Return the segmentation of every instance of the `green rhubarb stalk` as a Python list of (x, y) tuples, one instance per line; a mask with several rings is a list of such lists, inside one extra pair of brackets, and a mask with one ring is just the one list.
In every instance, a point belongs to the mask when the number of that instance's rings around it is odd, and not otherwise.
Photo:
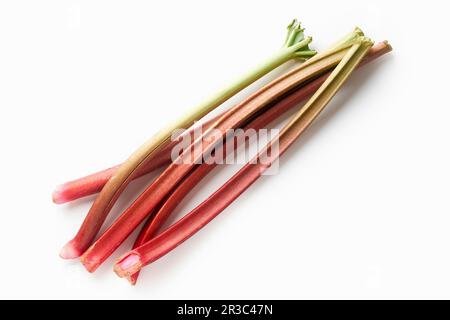
[(308, 46), (313, 40), (309, 37), (305, 38), (300, 24), (295, 19), (288, 27), (288, 31), (284, 45), (270, 58), (234, 83), (191, 110), (183, 116), (160, 131), (130, 156), (105, 185), (95, 200), (93, 205), (74, 239), (68, 242), (59, 255), (63, 258), (70, 259), (79, 257), (90, 245), (96, 236), (104, 222), (109, 212), (120, 195), (129, 183), (152, 156), (171, 140), (172, 132), (178, 129), (187, 128), (230, 98), (269, 72), (288, 61), (297, 58), (305, 59), (316, 54)]

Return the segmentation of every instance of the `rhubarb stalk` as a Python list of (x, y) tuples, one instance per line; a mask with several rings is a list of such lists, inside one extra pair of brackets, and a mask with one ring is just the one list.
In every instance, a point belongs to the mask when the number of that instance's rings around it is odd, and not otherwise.
[[(279, 146), (279, 153), (275, 154), (267, 151), (273, 147), (274, 140), (257, 156), (257, 160), (252, 160), (211, 196), (187, 215), (164, 232), (148, 242), (126, 254), (115, 264), (114, 271), (121, 277), (130, 277), (144, 266), (149, 264), (158, 259), (172, 250), (197, 232), (213, 219), (257, 180), (273, 161), (277, 160), (310, 125), (316, 119), (364, 57), (373, 44), (368, 38), (362, 38), (355, 41), (351, 48), (329, 77), (308, 102), (283, 129), (277, 142)], [(260, 157), (267, 154), (271, 156), (269, 163), (260, 161)]]
[(76, 258), (82, 255), (92, 242), (99, 231), (114, 204), (127, 185), (138, 175), (148, 162), (170, 139), (173, 131), (180, 128), (187, 128), (243, 89), (277, 67), (294, 58), (303, 58), (312, 56), (316, 53), (307, 48), (312, 38), (305, 39), (299, 23), (295, 20), (288, 28), (288, 34), (284, 46), (266, 62), (247, 74), (230, 86), (190, 111), (178, 120), (163, 129), (131, 155), (118, 169), (108, 181), (95, 200), (76, 236), (64, 246), (60, 254), (62, 258), (69, 259)]

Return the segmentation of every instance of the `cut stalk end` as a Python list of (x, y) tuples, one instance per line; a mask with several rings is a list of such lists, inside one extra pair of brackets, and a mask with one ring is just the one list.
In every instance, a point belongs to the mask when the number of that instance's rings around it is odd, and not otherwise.
[(137, 275), (136, 277), (134, 273), (133, 275), (129, 276), (126, 277), (126, 278), (131, 285), (134, 286), (136, 285), (137, 279)]
[(363, 33), (362, 29), (357, 26), (354, 28), (354, 31), (355, 35), (361, 36), (365, 36), (364, 31)]
[(80, 257), (83, 252), (77, 246), (73, 240), (71, 240), (63, 247), (59, 254), (61, 258), (66, 259), (75, 259)]
[(62, 204), (67, 202), (70, 201), (66, 196), (65, 193), (65, 186), (64, 184), (56, 187), (52, 194), (52, 201), (56, 204)]
[(80, 260), (82, 264), (88, 272), (92, 273), (95, 272), (100, 265), (101, 263), (97, 260), (91, 259), (93, 258), (88, 259), (87, 256), (87, 255), (89, 251), (87, 251), (81, 256)]
[[(301, 23), (295, 19), (287, 26), (287, 33), (285, 41), (283, 47), (288, 48), (293, 50), (293, 52), (298, 51), (296, 50), (310, 51), (309, 44), (312, 40), (309, 36), (305, 38), (304, 30), (301, 26)], [(303, 43), (304, 44), (299, 46), (299, 43)], [(306, 40), (308, 41), (305, 44), (304, 41)]]
[(139, 272), (142, 267), (142, 264), (141, 259), (139, 255), (134, 253), (130, 253), (118, 260), (114, 267), (114, 271), (120, 278), (126, 277), (130, 280), (132, 279), (132, 275), (136, 273), (137, 272)]
[(364, 33), (359, 27), (355, 27), (354, 30), (345, 36), (333, 45), (330, 47), (333, 49), (337, 48), (342, 46), (349, 45), (349, 43), (359, 38), (364, 37)]
[(385, 40), (381, 43), (385, 43), (384, 44), (386, 47), (388, 51), (392, 51), (393, 49), (391, 45), (388, 41), (389, 40)]

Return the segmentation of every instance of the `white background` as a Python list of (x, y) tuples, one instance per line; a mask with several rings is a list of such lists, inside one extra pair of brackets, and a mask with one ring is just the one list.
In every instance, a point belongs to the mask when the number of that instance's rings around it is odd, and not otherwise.
[[(448, 81), (448, 10), (446, 1), (207, 1), (58, 1), (2, 1), (0, 5), (0, 87), (2, 170), (0, 183), (1, 211), (0, 234), (0, 298), (256, 298), (450, 298), (450, 236), (449, 183), (450, 175)], [(282, 159), (280, 174), (263, 178), (201, 232), (167, 256), (146, 268), (135, 288), (112, 273), (112, 262), (131, 245), (130, 240), (94, 274), (88, 274), (78, 262), (62, 261), (58, 256), (59, 249), (75, 234), (93, 198), (61, 206), (51, 203), (51, 193), (55, 185), (124, 161), (131, 152), (166, 123), (274, 52), (283, 42), (286, 24), (298, 16), (314, 39), (314, 47), (321, 50), (358, 25), (374, 40), (389, 40), (395, 51), (355, 74), (316, 123)], [(226, 180), (237, 168), (228, 168), (207, 179), (177, 211), (178, 217), (197, 204)], [(146, 183), (142, 181), (131, 186), (112, 214), (119, 214)], [(239, 96), (241, 98), (260, 86), (261, 82)]]

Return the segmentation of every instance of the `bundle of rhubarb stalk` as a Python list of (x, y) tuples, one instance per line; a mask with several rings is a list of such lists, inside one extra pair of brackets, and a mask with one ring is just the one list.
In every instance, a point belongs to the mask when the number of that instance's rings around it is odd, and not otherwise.
[[(114, 270), (119, 277), (125, 277), (134, 285), (142, 268), (160, 258), (188, 239), (210, 222), (270, 168), (278, 159), (302, 134), (320, 114), (355, 69), (369, 63), (392, 50), (386, 41), (375, 44), (357, 28), (320, 54), (310, 49), (311, 38), (305, 36), (300, 24), (295, 19), (289, 26), (284, 44), (270, 59), (229, 86), (160, 131), (136, 151), (123, 163), (114, 167), (58, 186), (53, 195), (53, 202), (60, 204), (98, 193), (83, 223), (74, 238), (62, 248), (60, 256), (65, 259), (79, 258), (88, 271), (93, 272), (145, 221), (132, 249), (114, 263)], [(233, 148), (217, 148), (225, 145), (229, 139), (237, 139), (228, 135), (232, 129), (257, 130), (265, 128), (293, 107), (299, 109), (275, 137), (232, 177), (197, 207), (166, 229), (162, 228), (181, 200), (221, 162), (216, 160), (233, 152), (240, 143), (233, 144)], [(195, 134), (198, 128), (195, 124), (224, 102), (274, 69), (292, 59), (301, 60), (301, 65), (272, 81), (243, 101), (208, 121), (204, 121), (199, 136)], [(166, 168), (107, 229), (98, 237), (99, 232), (113, 206), (130, 182), (161, 167)], [(186, 140), (193, 141), (175, 153), (173, 149)], [(173, 132), (185, 128), (190, 128), (183, 133), (173, 138)]]

